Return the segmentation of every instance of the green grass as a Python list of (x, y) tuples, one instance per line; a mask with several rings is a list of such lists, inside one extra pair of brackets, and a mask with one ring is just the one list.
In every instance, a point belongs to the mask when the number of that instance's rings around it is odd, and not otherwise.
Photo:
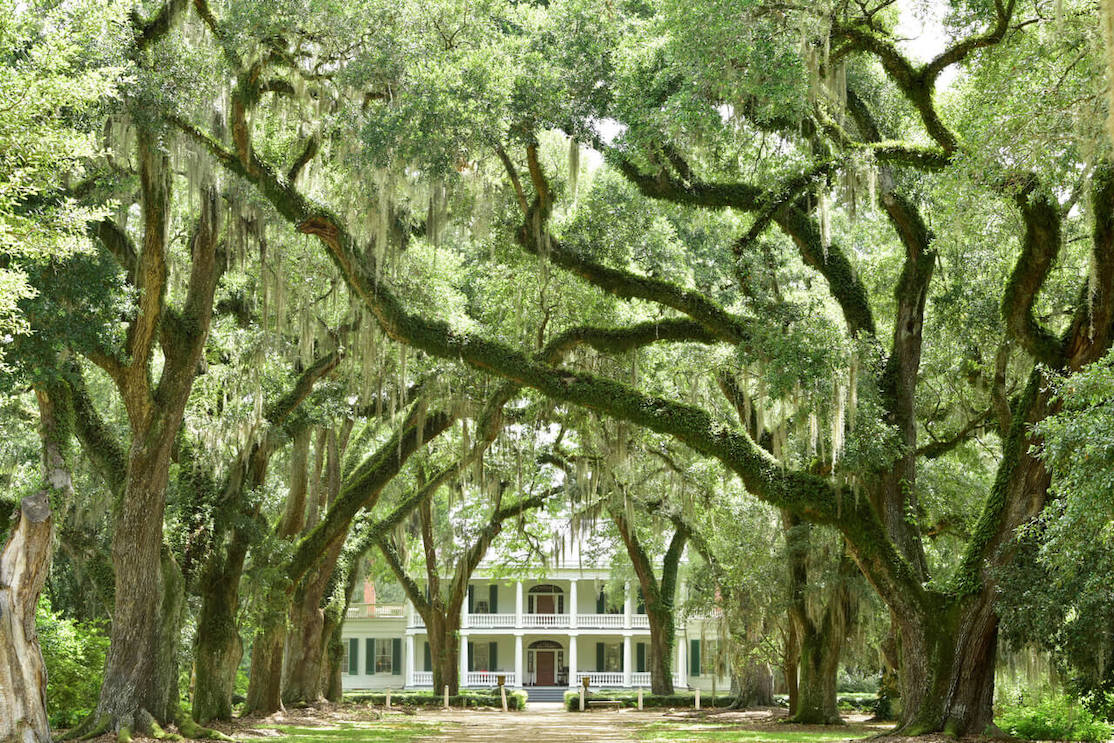
[(843, 729), (826, 728), (813, 731), (789, 730), (763, 730), (745, 729), (735, 725), (709, 723), (681, 722), (654, 722), (641, 728), (637, 733), (642, 741), (688, 741), (692, 742), (709, 741), (728, 743), (827, 743), (854, 740), (875, 734), (879, 731), (850, 727)]
[(422, 737), (433, 735), (440, 731), (440, 727), (434, 723), (407, 720), (392, 716), (379, 721), (355, 722), (341, 722), (334, 725), (318, 727), (274, 726), (283, 734), (279, 737), (261, 739), (268, 743), (366, 743), (370, 741), (393, 743), (408, 743)]

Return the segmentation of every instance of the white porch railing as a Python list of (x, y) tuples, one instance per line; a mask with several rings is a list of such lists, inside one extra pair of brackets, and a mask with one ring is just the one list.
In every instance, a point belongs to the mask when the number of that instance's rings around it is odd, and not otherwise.
[(633, 687), (648, 687), (651, 683), (651, 674), (647, 672), (633, 672), (631, 675), (631, 682)]
[(600, 672), (586, 671), (576, 673), (577, 688), (581, 686), (583, 677), (589, 677), (591, 687), (619, 687), (623, 686), (623, 672)]
[(414, 671), (409, 686), (432, 686), (433, 680), (433, 673), (430, 671)]
[(466, 674), (464, 687), (493, 687), (498, 685), (498, 676), (505, 676), (505, 685), (509, 687), (513, 687), (517, 686), (515, 672), (497, 671), (473, 671)]
[(624, 617), (622, 614), (577, 614), (577, 624), (579, 628), (594, 629), (623, 629)]
[(643, 614), (633, 614), (631, 618), (632, 622), (632, 628), (640, 629), (649, 628), (648, 616)]
[(512, 628), (515, 626), (516, 614), (469, 614), (469, 625), (473, 628)]
[(374, 618), (379, 617), (400, 618), (405, 615), (405, 606), (402, 604), (353, 604), (348, 607), (347, 618)]
[(542, 628), (546, 629), (565, 628), (569, 627), (569, 614), (522, 614), (523, 628)]

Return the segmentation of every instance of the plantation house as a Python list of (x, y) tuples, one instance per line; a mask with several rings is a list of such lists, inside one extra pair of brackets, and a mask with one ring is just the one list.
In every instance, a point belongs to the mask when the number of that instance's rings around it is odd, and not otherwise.
[[(612, 571), (604, 565), (583, 566), (573, 551), (572, 557), (559, 558), (540, 575), (510, 579), (495, 576), (490, 564), (480, 566), (469, 583), (461, 624), (460, 687), (495, 687), (501, 674), (507, 686), (527, 689), (532, 699), (559, 698), (558, 692), (579, 686), (586, 676), (592, 688), (649, 687), (649, 627), (636, 586), (627, 585), (622, 601), (607, 597), (603, 589)], [(350, 605), (343, 631), (346, 658), (344, 664), (344, 689), (431, 688), (432, 666), (424, 623), (409, 603), (377, 603), (374, 587), (369, 581)], [(675, 688), (726, 689), (730, 681), (712, 674), (716, 652), (716, 620), (709, 618), (678, 618), (673, 662)], [(685, 586), (682, 582), (676, 604), (683, 603)]]

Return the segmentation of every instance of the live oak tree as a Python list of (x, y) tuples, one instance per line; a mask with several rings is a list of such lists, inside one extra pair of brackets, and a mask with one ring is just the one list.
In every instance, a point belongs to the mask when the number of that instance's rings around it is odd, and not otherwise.
[[(1110, 203), (1114, 190), (1103, 129), (1107, 101), (1093, 84), (1105, 68), (1093, 11), (1067, 2), (1057, 27), (1026, 1), (950, 5), (951, 39), (925, 63), (908, 57), (895, 37), (896, 8), (889, 2), (782, 9), (763, 3), (664, 3), (656, 8), (560, 1), (543, 8), (496, 3), (480, 8), (367, 2), (346, 9), (211, 3), (171, 2), (133, 20), (129, 54), (150, 97), (134, 130), (145, 223), (131, 285), (149, 288), (162, 245), (170, 154), (152, 145), (173, 140), (264, 202), (272, 229), (293, 229), (319, 242), (352, 297), (388, 337), (428, 355), (530, 388), (556, 406), (578, 406), (671, 438), (738, 477), (749, 493), (799, 519), (838, 529), (857, 565), (889, 607), (900, 642), (904, 732), (981, 733), (990, 722), (996, 641), (995, 570), (1011, 560), (1013, 531), (1043, 509), (1049, 474), (1030, 449), (1032, 425), (1057, 408), (1041, 369), (1071, 373), (1108, 352), (1111, 329)], [(153, 328), (175, 330), (154, 292), (143, 291), (129, 315), (130, 329), (117, 356), (93, 355), (115, 381), (131, 420), (133, 442), (157, 440), (159, 457), (140, 457), (128, 471), (157, 486), (188, 393), (189, 355), (169, 344), (162, 367), (166, 390), (139, 379), (152, 370)], [(997, 471), (974, 524), (963, 524), (960, 560), (940, 560), (931, 545), (923, 475), (929, 458), (1001, 431)], [(124, 694), (116, 649), (100, 710), (115, 727), (129, 728), (140, 708), (164, 722), (170, 712), (160, 667), (141, 668), (142, 684)], [(763, 409), (780, 409), (767, 448), (724, 402), (702, 363), (707, 348)], [(291, 588), (340, 551), (350, 518), (338, 518), (301, 539), (287, 571)], [(638, 379), (600, 359), (669, 344), (685, 349)], [(469, 277), (468, 290), (440, 303), (420, 279), (447, 261)], [(603, 152), (598, 219), (578, 219), (581, 207), (594, 208), (591, 185), (579, 174), (580, 142)], [(157, 570), (162, 511), (143, 521), (148, 570)], [(118, 564), (117, 601), (150, 602)], [(415, 235), (396, 215), (426, 213), (418, 245), (402, 250)], [(777, 277), (782, 302), (754, 289), (754, 275)], [(555, 155), (556, 129), (573, 136), (569, 165)], [(123, 505), (138, 503), (139, 483), (131, 476), (121, 487)], [(958, 65), (966, 73), (943, 95), (940, 75)], [(117, 541), (139, 524), (120, 518)], [(174, 95), (200, 81), (199, 95)], [(968, 387), (951, 368), (962, 362)]]

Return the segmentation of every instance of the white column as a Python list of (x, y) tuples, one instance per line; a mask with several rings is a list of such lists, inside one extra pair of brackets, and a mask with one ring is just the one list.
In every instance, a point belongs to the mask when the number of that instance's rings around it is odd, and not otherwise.
[(516, 683), (519, 688), (523, 687), (525, 683), (524, 673), (523, 642), (523, 634), (515, 634), (515, 655), (514, 668)]
[(623, 643), (623, 686), (629, 688), (632, 684), (632, 644), (630, 635), (625, 635)]
[(515, 612), (516, 614), (515, 627), (522, 627), (523, 621), (523, 585), (522, 581), (516, 581), (516, 603)]
[(461, 635), (459, 647), (459, 664), (460, 670), (459, 687), (464, 689), (467, 683), (468, 663), (468, 639), (467, 635)]
[(630, 582), (624, 584), (624, 594), (625, 598), (624, 603), (624, 628), (629, 630), (632, 626), (632, 621), (633, 605)]
[(569, 686), (574, 688), (578, 686), (576, 674), (578, 670), (578, 635), (569, 635), (569, 675), (568, 682)]
[(570, 581), (570, 591), (569, 596), (570, 600), (569, 613), (570, 628), (577, 628), (578, 597), (577, 586), (577, 581), (574, 579)]
[(677, 668), (678, 675), (684, 680), (687, 686), (688, 671), (687, 662), (687, 635), (683, 632), (678, 635), (677, 642), (678, 653)]
[(466, 592), (465, 599), (462, 603), (461, 612), (461, 628), (467, 628), (470, 626), (469, 617), (468, 599), (467, 595), (468, 587), (466, 586), (465, 590)]
[(415, 638), (413, 634), (407, 634), (406, 638), (405, 659), (404, 663), (405, 669), (405, 685), (408, 687), (413, 686), (414, 682), (415, 660)]

